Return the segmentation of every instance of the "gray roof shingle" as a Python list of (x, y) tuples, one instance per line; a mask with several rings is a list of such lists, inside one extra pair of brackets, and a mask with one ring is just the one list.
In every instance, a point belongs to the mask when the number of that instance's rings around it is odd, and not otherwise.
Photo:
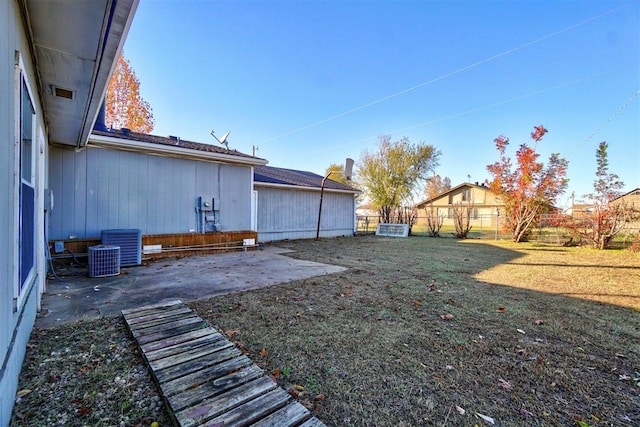
[[(311, 172), (305, 171), (258, 165), (254, 167), (254, 182), (258, 183), (275, 184), (304, 187), (321, 188), (323, 176)], [(327, 179), (325, 183), (325, 189), (330, 189), (348, 191), (356, 193), (360, 191), (352, 187), (330, 179)]]
[(165, 137), (141, 133), (123, 131), (122, 129), (109, 131), (101, 131), (93, 129), (92, 133), (98, 135), (136, 141), (162, 145), (174, 146), (206, 152), (222, 154), (246, 158), (256, 158), (248, 154), (242, 153), (236, 150), (232, 150), (226, 149), (221, 146), (214, 145), (195, 142), (184, 140), (177, 137)]

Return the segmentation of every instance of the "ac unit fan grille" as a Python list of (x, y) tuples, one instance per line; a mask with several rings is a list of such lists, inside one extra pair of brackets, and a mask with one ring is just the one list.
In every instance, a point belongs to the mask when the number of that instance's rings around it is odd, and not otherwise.
[(89, 247), (89, 277), (103, 277), (119, 275), (120, 273), (120, 247), (111, 245), (100, 245)]
[(101, 235), (101, 243), (104, 245), (115, 245), (120, 246), (120, 265), (124, 267), (139, 265), (141, 264), (141, 230), (137, 229), (111, 229), (109, 230), (102, 230)]

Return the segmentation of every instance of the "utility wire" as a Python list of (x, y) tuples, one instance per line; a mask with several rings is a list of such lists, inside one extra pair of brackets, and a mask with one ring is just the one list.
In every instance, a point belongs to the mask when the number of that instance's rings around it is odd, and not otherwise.
[[(383, 132), (383, 134), (393, 134), (411, 129), (436, 123), (466, 115), (506, 104), (561, 88), (600, 76), (600, 74), (595, 74), (590, 76), (584, 77), (552, 86), (525, 94), (470, 109), (463, 111), (440, 117), (427, 121), (397, 129), (390, 131)], [(315, 154), (327, 151), (357, 143), (367, 141), (375, 137), (370, 136), (370, 137), (363, 138), (345, 143), (324, 148), (323, 149), (311, 152), (308, 154)]]
[(576, 149), (571, 153), (570, 158), (574, 154), (581, 148), (588, 143), (606, 127), (609, 123), (626, 109), (640, 94), (640, 90), (638, 90), (623, 104), (616, 110), (592, 133), (586, 138), (586, 140), (576, 147)]
[(572, 25), (520, 45), (450, 72), (419, 84), (354, 108), (302, 127), (298, 128), (264, 141), (263, 144), (269, 143), (300, 132), (323, 124), (345, 116), (362, 110), (396, 97), (403, 95), (452, 76), (459, 74), (489, 62), (511, 54), (556, 36), (575, 29), (596, 20), (630, 6), (637, 2), (633, 2), (628, 4), (615, 8)]

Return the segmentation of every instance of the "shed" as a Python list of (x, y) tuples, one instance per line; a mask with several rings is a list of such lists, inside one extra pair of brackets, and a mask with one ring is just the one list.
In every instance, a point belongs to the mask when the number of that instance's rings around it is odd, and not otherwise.
[[(323, 177), (312, 172), (259, 165), (254, 168), (254, 197), (256, 205), (256, 220), (258, 236), (260, 242), (290, 239), (315, 238), (318, 226), (318, 216)], [(361, 192), (353, 187), (326, 178), (324, 188), (321, 220), (319, 229), (320, 237), (333, 237), (351, 235), (356, 231), (356, 219), (355, 214), (356, 196)]]

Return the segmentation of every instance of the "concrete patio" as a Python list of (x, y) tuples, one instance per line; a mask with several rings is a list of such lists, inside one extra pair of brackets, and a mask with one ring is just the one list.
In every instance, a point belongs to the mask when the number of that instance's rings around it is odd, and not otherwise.
[(267, 246), (260, 250), (178, 258), (169, 258), (146, 262), (141, 266), (122, 268), (121, 275), (101, 278), (91, 278), (87, 275), (66, 278), (63, 282), (49, 278), (42, 302), (42, 308), (36, 319), (36, 327), (45, 329), (80, 319), (119, 314), (122, 310), (179, 299), (185, 302), (270, 286), (291, 281), (343, 271), (343, 267), (296, 259), (283, 255), (290, 250)]

